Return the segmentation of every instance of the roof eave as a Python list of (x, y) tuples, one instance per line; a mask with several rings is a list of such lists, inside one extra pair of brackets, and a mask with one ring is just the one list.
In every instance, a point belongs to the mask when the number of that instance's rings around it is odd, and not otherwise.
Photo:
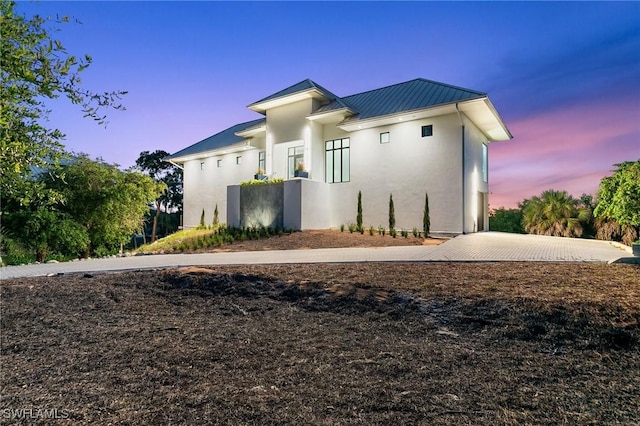
[(316, 87), (312, 87), (304, 90), (263, 101), (259, 101), (246, 106), (250, 109), (261, 114), (265, 114), (267, 110), (276, 107), (308, 99), (315, 99), (332, 100), (325, 93)]
[(182, 164), (189, 161), (208, 158), (247, 150), (256, 148), (260, 148), (252, 144), (250, 138), (236, 143), (213, 149), (190, 154), (179, 156), (170, 156), (163, 158), (163, 161), (167, 161)]

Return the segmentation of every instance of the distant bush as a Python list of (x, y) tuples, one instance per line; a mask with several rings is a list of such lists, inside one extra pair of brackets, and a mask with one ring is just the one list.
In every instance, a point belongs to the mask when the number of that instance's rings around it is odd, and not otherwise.
[(523, 217), (521, 209), (506, 209), (503, 207), (494, 210), (490, 213), (489, 220), (489, 229), (492, 231), (515, 233), (524, 233), (522, 222)]

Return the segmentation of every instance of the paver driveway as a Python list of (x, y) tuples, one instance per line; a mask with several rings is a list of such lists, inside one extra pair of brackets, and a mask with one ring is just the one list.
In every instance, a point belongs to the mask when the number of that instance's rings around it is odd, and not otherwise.
[(410, 246), (371, 248), (349, 248), (271, 251), (155, 255), (86, 260), (53, 264), (13, 266), (0, 268), (0, 279), (68, 273), (106, 271), (199, 265), (258, 264), (289, 263), (355, 262), (380, 261), (558, 261), (581, 262), (607, 262), (631, 255), (608, 242), (554, 237), (512, 234), (493, 232), (484, 232), (458, 236), (438, 246)]

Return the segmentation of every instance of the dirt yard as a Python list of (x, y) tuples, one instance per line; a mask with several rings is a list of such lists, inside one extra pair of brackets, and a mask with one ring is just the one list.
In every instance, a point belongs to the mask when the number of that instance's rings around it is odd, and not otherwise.
[(7, 280), (1, 282), (0, 424), (48, 423), (44, 417), (57, 414), (60, 424), (415, 424), (442, 425), (479, 424), (640, 424), (640, 267), (628, 265), (517, 263), (432, 263), (386, 264), (355, 264), (219, 267)]

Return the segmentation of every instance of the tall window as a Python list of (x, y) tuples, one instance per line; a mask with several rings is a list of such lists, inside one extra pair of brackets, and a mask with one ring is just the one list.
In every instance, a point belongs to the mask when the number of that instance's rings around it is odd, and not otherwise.
[(326, 151), (325, 158), (325, 181), (329, 183), (350, 182), (350, 139), (347, 138), (328, 141), (326, 141), (325, 146)]
[(488, 148), (486, 144), (482, 144), (482, 170), (483, 182), (488, 182)]
[(265, 151), (261, 151), (260, 153), (259, 151), (258, 165), (258, 169), (262, 171), (263, 173), (266, 172), (266, 153)]
[(295, 146), (297, 147), (292, 147), (288, 149), (288, 178), (294, 178), (294, 173), (299, 164), (304, 164), (304, 146)]

